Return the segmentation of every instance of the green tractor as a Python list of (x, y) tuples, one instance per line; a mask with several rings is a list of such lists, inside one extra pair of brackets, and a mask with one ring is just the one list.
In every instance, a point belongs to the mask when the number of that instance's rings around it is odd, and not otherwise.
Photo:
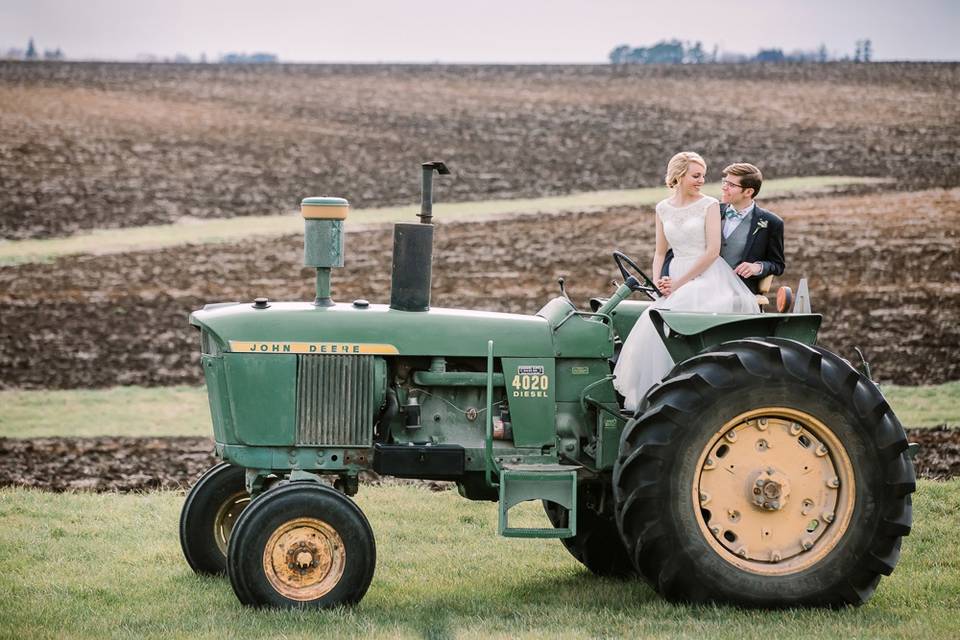
[[(655, 296), (653, 282), (624, 254), (613, 254), (624, 280), (612, 295), (580, 310), (563, 293), (532, 316), (430, 307), (433, 175), (449, 173), (442, 162), (422, 165), (421, 222), (395, 225), (390, 305), (331, 300), (330, 268), (343, 266), (343, 226), (350, 205), (340, 198), (306, 198), (300, 206), (305, 220), (305, 264), (317, 270), (315, 301), (209, 304), (189, 317), (198, 329), (219, 464), (202, 476), (188, 494), (180, 519), (180, 540), (186, 559), (196, 573), (226, 574), (240, 602), (251, 606), (323, 608), (359, 602), (371, 583), (377, 558), (373, 530), (353, 499), (362, 471), (397, 477), (453, 481), (466, 499), (499, 501), (499, 533), (507, 537), (556, 538), (594, 574), (644, 578), (668, 600), (760, 607), (860, 605), (899, 560), (901, 538), (909, 533), (915, 476), (904, 431), (875, 383), (838, 355), (815, 346), (821, 316), (805, 312), (726, 315), (655, 311), (649, 314), (677, 365), (647, 394), (636, 414), (624, 412), (613, 385), (612, 366), (620, 345), (650, 301), (627, 300), (635, 290)], [(541, 500), (552, 527), (518, 527), (509, 520), (511, 507), (528, 500)]]

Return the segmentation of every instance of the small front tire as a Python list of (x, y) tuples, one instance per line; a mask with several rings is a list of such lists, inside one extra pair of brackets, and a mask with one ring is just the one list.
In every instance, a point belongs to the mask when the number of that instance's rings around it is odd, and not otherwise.
[(330, 487), (310, 482), (295, 482), (266, 492), (250, 505), (238, 521), (230, 540), (227, 559), (228, 574), (235, 593), (242, 604), (259, 607), (323, 609), (360, 602), (371, 583), (376, 563), (376, 549), (372, 530), (365, 516), (352, 500)]
[(250, 502), (250, 497), (245, 488), (245, 469), (223, 462), (209, 469), (199, 478), (188, 494), (181, 512), (179, 527), (179, 534), (182, 550), (189, 565), (197, 574), (222, 575), (226, 572), (226, 557), (228, 542), (237, 519)]

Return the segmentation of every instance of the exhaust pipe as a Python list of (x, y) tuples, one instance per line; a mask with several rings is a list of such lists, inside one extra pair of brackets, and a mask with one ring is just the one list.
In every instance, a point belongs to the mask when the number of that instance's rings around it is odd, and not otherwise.
[(432, 183), (434, 170), (440, 175), (449, 175), (450, 171), (443, 162), (422, 163), (422, 184), (420, 223), (397, 223), (394, 228), (394, 243), (390, 308), (403, 311), (429, 311), (432, 277), (432, 256), (433, 238), (432, 211)]

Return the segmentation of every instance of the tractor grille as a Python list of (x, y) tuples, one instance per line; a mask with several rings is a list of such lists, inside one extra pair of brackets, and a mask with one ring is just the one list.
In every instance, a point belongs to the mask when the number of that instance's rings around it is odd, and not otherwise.
[(297, 365), (298, 369), (297, 418), (297, 444), (309, 445), (367, 447), (371, 446), (374, 417), (374, 358), (370, 356), (342, 355), (299, 355)]

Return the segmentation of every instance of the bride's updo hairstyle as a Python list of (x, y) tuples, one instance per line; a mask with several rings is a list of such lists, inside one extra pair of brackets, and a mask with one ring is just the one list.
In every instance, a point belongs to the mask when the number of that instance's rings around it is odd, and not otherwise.
[(702, 165), (706, 169), (706, 163), (700, 155), (694, 152), (679, 152), (671, 158), (668, 164), (665, 179), (666, 186), (672, 189), (677, 186), (681, 178), (685, 175), (691, 162)]

